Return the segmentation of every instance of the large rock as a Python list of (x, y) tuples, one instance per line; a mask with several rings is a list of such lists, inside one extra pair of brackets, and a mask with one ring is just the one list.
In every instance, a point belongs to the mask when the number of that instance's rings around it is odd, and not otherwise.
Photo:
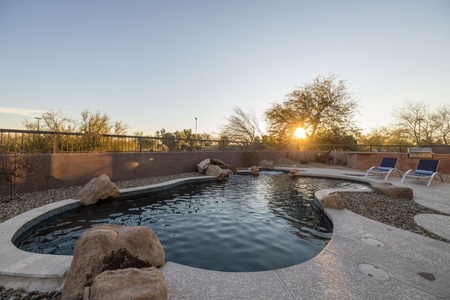
[(216, 177), (220, 179), (225, 179), (229, 177), (229, 175), (233, 174), (234, 173), (230, 170), (226, 169), (222, 169), (219, 165), (216, 165), (210, 164), (206, 170), (205, 175), (208, 176), (212, 176)]
[(378, 193), (390, 196), (397, 198), (400, 198), (413, 199), (413, 192), (412, 188), (395, 186), (388, 182), (372, 182), (371, 185), (372, 190), (373, 190)]
[(233, 171), (230, 169), (222, 169), (222, 174), (226, 174), (228, 178), (229, 175), (234, 175)]
[(80, 199), (81, 205), (91, 205), (96, 203), (97, 201), (109, 198), (110, 197), (116, 197), (119, 195), (119, 191), (117, 187), (109, 178), (106, 174), (104, 174), (96, 178), (94, 178), (85, 185), (77, 194), (76, 199)]
[(204, 173), (210, 164), (211, 163), (210, 159), (206, 159), (197, 164), (197, 168), (199, 173)]
[(223, 168), (224, 169), (226, 169), (231, 170), (233, 174), (237, 174), (237, 168), (233, 165), (225, 164)]
[(222, 168), (221, 167), (217, 165), (212, 165), (212, 164), (208, 166), (205, 172), (205, 175), (210, 176), (219, 177), (222, 172)]
[(211, 164), (219, 166), (223, 169), (225, 168), (225, 166), (224, 168), (225, 164), (222, 160), (213, 158), (210, 159)]
[(260, 166), (265, 169), (274, 169), (274, 162), (270, 160), (263, 160), (259, 162), (259, 166)]
[(85, 287), (90, 287), (97, 275), (107, 270), (123, 269), (132, 267), (137, 268), (160, 267), (164, 265), (165, 255), (162, 245), (153, 230), (148, 227), (143, 226), (129, 227), (114, 225), (103, 225), (86, 230), (80, 237), (75, 247), (74, 252), (73, 259), (62, 294), (62, 300), (73, 299), (82, 299), (83, 295), (83, 291)]
[(346, 208), (345, 207), (345, 202), (340, 196), (337, 192), (333, 193), (328, 194), (330, 195), (325, 196), (320, 200), (320, 204), (323, 209), (325, 208), (336, 209), (338, 210)]
[(221, 178), (221, 179), (226, 178), (230, 175), (237, 174), (237, 169), (234, 165), (225, 164), (222, 160), (218, 159), (212, 158), (210, 159), (206, 159), (197, 164), (197, 168), (200, 173), (203, 173), (208, 176), (212, 176), (216, 177)]
[(168, 299), (168, 286), (162, 274), (158, 269), (153, 267), (144, 269), (130, 268), (103, 272), (96, 277), (90, 289), (90, 300), (102, 300), (106, 299), (111, 300), (120, 300), (124, 299), (135, 300), (141, 299), (143, 300), (152, 299), (156, 300)]

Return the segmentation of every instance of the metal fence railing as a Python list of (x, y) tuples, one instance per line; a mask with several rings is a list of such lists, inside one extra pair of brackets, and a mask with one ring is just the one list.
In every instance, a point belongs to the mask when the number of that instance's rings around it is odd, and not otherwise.
[[(286, 149), (286, 145), (277, 145), (258, 142), (252, 143), (228, 140), (202, 139), (191, 139), (156, 137), (119, 135), (75, 133), (67, 132), (33, 131), (28, 130), (0, 129), (0, 153), (28, 152), (39, 153), (61, 153), (84, 152), (151, 152), (208, 151), (264, 150), (267, 149), (275, 150)], [(413, 147), (413, 145), (377, 145), (355, 144), (350, 145), (340, 144), (318, 144), (298, 143), (295, 147), (302, 150), (325, 151), (347, 151), (370, 152), (407, 152), (409, 147)], [(431, 146), (436, 153), (450, 153), (449, 146)]]
[(170, 138), (159, 137), (95, 134), (39, 131), (0, 129), (0, 152), (7, 153), (17, 152), (60, 153), (83, 152), (129, 152), (182, 151), (221, 151), (242, 150), (249, 149), (260, 150), (261, 144), (257, 143), (252, 144), (243, 142), (224, 140), (217, 140)]
[(305, 150), (324, 151), (344, 151), (367, 152), (407, 152), (409, 147), (412, 147), (412, 145), (381, 145), (359, 144), (348, 145), (346, 144), (307, 144), (300, 147)]

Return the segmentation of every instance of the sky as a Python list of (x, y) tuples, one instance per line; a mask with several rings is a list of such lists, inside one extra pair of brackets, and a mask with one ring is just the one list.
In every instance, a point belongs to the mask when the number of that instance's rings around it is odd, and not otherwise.
[(263, 0), (191, 1), (181, 0), (161, 1), (75, 0), (70, 1), (48, 0), (35, 1), (13, 0), (0, 0), (0, 128), (24, 129), (24, 121), (33, 122), (48, 110), (59, 111), (69, 118), (80, 120), (82, 110), (105, 113), (114, 121), (121, 121), (129, 126), (128, 133), (141, 132), (148, 136), (163, 128), (170, 132), (197, 127), (198, 132), (218, 134), (235, 106), (259, 116), (264, 128), (263, 113), (274, 104), (283, 102), (287, 94), (317, 77), (335, 74), (347, 82), (348, 89), (360, 105), (355, 123), (366, 131), (394, 122), (393, 111), (402, 107), (406, 101), (425, 102), (432, 108), (450, 104), (450, 0), (385, 0), (373, 1), (353, 0), (341, 1)]

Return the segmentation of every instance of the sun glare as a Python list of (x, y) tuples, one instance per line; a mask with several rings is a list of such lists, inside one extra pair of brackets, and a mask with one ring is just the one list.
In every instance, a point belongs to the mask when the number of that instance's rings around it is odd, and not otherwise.
[(304, 128), (300, 127), (295, 130), (294, 135), (295, 137), (301, 139), (305, 139), (306, 137), (306, 132)]

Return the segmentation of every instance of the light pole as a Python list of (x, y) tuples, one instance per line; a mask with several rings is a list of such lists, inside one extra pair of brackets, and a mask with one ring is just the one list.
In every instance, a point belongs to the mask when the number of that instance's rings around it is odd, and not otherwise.
[(40, 117), (35, 117), (36, 120), (37, 118), (37, 131), (40, 131), (40, 121), (39, 123), (40, 119), (43, 119)]
[(197, 121), (198, 121), (197, 117), (195, 117), (195, 137), (197, 140)]

